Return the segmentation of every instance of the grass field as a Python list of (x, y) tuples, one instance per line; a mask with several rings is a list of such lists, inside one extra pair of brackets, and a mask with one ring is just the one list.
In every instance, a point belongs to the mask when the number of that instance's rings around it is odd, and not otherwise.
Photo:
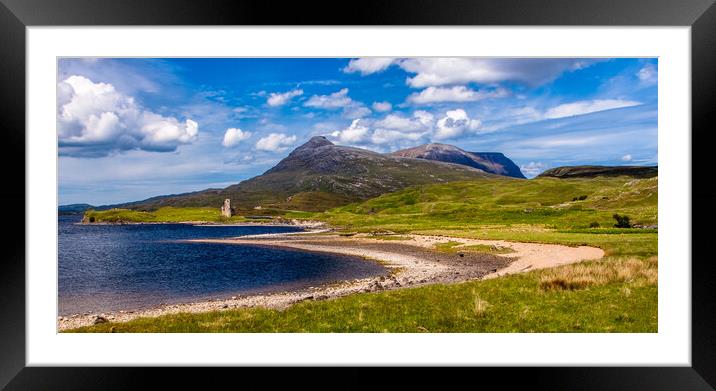
[[(615, 222), (612, 216), (616, 213), (628, 215), (634, 224), (649, 225), (657, 223), (657, 178), (637, 180), (625, 177), (571, 180), (548, 178), (534, 179), (530, 181), (501, 178), (416, 187), (378, 197), (359, 204), (353, 204), (331, 210), (316, 216), (336, 225), (359, 231), (385, 229), (400, 232), (439, 228), (451, 230), (456, 229), (462, 230), (485, 226), (511, 227), (515, 225), (557, 229), (586, 229), (595, 223), (600, 227), (611, 228)], [(573, 200), (585, 196), (585, 200)]]
[[(416, 187), (321, 213), (303, 213), (298, 217), (324, 220), (349, 232), (379, 232), (414, 233), (471, 238), (597, 246), (605, 250), (607, 256), (603, 259), (487, 280), (358, 294), (332, 300), (303, 302), (283, 311), (256, 308), (197, 314), (183, 314), (138, 319), (125, 323), (107, 323), (75, 330), (81, 332), (499, 332), (657, 332), (658, 233), (655, 229), (614, 229), (613, 213), (627, 214), (635, 224), (650, 225), (657, 223), (657, 178), (636, 180), (620, 177), (587, 179), (484, 180)], [(454, 244), (437, 250), (455, 251)], [(490, 251), (474, 247), (473, 251)]]
[(85, 218), (88, 222), (105, 223), (134, 222), (177, 222), (196, 221), (219, 222), (241, 222), (247, 220), (241, 216), (233, 216), (229, 219), (222, 216), (219, 208), (186, 208), (164, 207), (151, 212), (125, 209), (113, 209), (100, 211), (90, 210), (84, 213)]

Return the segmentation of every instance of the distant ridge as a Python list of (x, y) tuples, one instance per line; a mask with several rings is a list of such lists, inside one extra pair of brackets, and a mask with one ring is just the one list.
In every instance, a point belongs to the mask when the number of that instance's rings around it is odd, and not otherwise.
[(58, 206), (58, 212), (60, 215), (77, 214), (83, 214), (86, 210), (96, 208), (92, 205), (88, 204), (68, 204), (66, 205), (62, 205)]
[(610, 177), (623, 176), (628, 176), (636, 178), (649, 178), (658, 176), (658, 166), (599, 166), (586, 165), (582, 166), (566, 166), (549, 169), (537, 176), (540, 177), (569, 178), (590, 178), (600, 176)]
[(432, 143), (397, 151), (389, 154), (393, 156), (417, 158), (435, 161), (439, 161), (464, 165), (480, 169), (493, 174), (518, 178), (526, 178), (517, 165), (503, 154), (498, 152), (469, 152), (461, 149), (455, 146), (437, 143)]

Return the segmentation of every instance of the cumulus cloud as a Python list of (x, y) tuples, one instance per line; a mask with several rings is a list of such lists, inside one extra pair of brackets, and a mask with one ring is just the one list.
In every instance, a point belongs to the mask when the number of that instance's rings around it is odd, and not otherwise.
[(410, 117), (402, 114), (389, 114), (380, 120), (356, 119), (346, 128), (331, 132), (330, 137), (339, 143), (355, 145), (392, 146), (399, 146), (403, 147), (414, 145), (420, 142), (427, 142), (432, 139), (437, 140), (452, 139), (476, 133), (481, 124), (479, 120), (470, 118), (464, 110), (460, 109), (446, 112), (443, 117), (436, 121), (436, 117), (432, 113), (422, 110), (415, 110)]
[(316, 108), (327, 110), (334, 110), (343, 109), (343, 116), (349, 118), (357, 118), (364, 117), (371, 114), (370, 109), (366, 107), (362, 102), (355, 101), (348, 96), (349, 89), (344, 88), (336, 92), (328, 95), (315, 95), (308, 99), (303, 105), (307, 107)]
[(400, 145), (406, 142), (413, 142), (424, 139), (425, 133), (421, 132), (412, 132), (393, 129), (379, 128), (375, 129), (371, 137), (371, 142), (378, 145), (385, 144), (396, 143)]
[(309, 107), (325, 109), (337, 109), (349, 106), (354, 101), (348, 96), (349, 88), (344, 88), (336, 92), (328, 95), (315, 95), (308, 99), (304, 104), (304, 106)]
[(563, 73), (582, 69), (591, 65), (597, 60), (540, 58), (529, 59), (521, 58), (409, 58), (405, 59), (383, 58), (365, 58), (353, 59), (343, 70), (348, 73), (357, 72), (364, 76), (383, 71), (392, 65), (398, 66), (408, 73), (415, 74), (406, 80), (407, 84), (414, 88), (466, 84), (470, 83), (489, 84), (509, 81), (521, 83), (533, 86), (545, 84), (554, 80)]
[(267, 102), (268, 105), (273, 107), (285, 105), (287, 103), (293, 98), (299, 96), (303, 94), (303, 89), (296, 89), (282, 93), (270, 93)]
[(418, 93), (414, 93), (408, 96), (407, 101), (414, 104), (428, 104), (442, 102), (470, 102), (493, 98), (501, 98), (510, 94), (505, 88), (499, 88), (492, 90), (481, 90), (477, 91), (464, 86), (454, 86), (449, 88), (439, 87), (429, 87)]
[(294, 135), (289, 136), (285, 134), (281, 133), (272, 133), (260, 139), (259, 139), (255, 146), (259, 150), (273, 152), (280, 152), (285, 150), (296, 142), (296, 136)]
[(349, 144), (360, 144), (368, 140), (369, 133), (370, 129), (366, 126), (361, 123), (362, 119), (354, 119), (350, 125), (350, 126), (342, 130), (337, 130), (332, 132), (330, 136), (340, 143)]
[(622, 156), (621, 160), (625, 162), (629, 162), (633, 160), (633, 158), (631, 154), (627, 154), (623, 156)]
[(413, 58), (399, 61), (400, 67), (406, 71), (416, 75), (407, 79), (407, 84), (415, 88), (471, 83), (496, 83), (506, 81), (518, 82), (530, 85), (539, 85), (552, 81), (565, 72), (584, 68), (591, 63), (587, 61), (575, 59), (557, 59), (491, 58)]
[(642, 104), (641, 102), (617, 99), (605, 99), (603, 100), (588, 100), (580, 101), (559, 105), (546, 111), (544, 118), (550, 119), (567, 117), (607, 110), (635, 106)]
[(476, 119), (470, 119), (465, 111), (461, 109), (447, 111), (445, 116), (438, 120), (436, 124), (436, 129), (433, 137), (438, 140), (452, 139), (457, 138), (470, 133), (475, 133), (481, 125), (480, 121)]
[(225, 147), (233, 147), (237, 145), (241, 142), (247, 139), (251, 136), (250, 132), (243, 131), (238, 128), (228, 128), (225, 133), (224, 137), (221, 144)]
[(389, 102), (385, 101), (382, 102), (373, 102), (372, 106), (375, 111), (382, 112), (387, 112), (391, 110), (393, 105)]
[(394, 58), (388, 58), (373, 57), (367, 58), (352, 59), (347, 66), (343, 68), (343, 71), (347, 73), (353, 73), (358, 72), (362, 75), (367, 75), (383, 71), (386, 69), (396, 61)]
[(113, 153), (137, 149), (141, 150), (163, 152), (174, 151), (179, 145), (192, 143), (198, 138), (198, 123), (188, 118), (184, 122), (172, 117), (166, 117), (144, 109), (131, 97), (119, 93), (111, 83), (95, 83), (90, 79), (77, 75), (73, 75), (58, 83), (58, 111), (57, 118), (60, 155), (80, 157), (102, 157)]
[(347, 118), (360, 118), (365, 117), (371, 114), (371, 110), (364, 105), (358, 102), (353, 102), (355, 103), (345, 108), (344, 107), (343, 116)]
[(528, 162), (530, 163), (520, 165), (520, 169), (524, 175), (530, 178), (536, 176), (545, 171), (548, 166), (542, 162)]
[(397, 114), (390, 114), (380, 120), (360, 119), (356, 119), (346, 128), (334, 131), (330, 135), (336, 142), (354, 145), (371, 145), (375, 146), (387, 144), (401, 145), (407, 142), (419, 140), (427, 137), (431, 131), (433, 126), (433, 116), (429, 113), (422, 111), (416, 111), (411, 118)]

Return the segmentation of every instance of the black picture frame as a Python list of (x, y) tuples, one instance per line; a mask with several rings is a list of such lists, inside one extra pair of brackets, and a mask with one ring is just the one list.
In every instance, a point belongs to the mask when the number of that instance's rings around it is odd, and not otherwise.
[[(528, 382), (531, 389), (631, 390), (714, 389), (716, 382), (716, 270), (706, 248), (710, 233), (709, 226), (716, 216), (711, 204), (716, 198), (716, 181), (711, 180), (710, 148), (716, 116), (716, 9), (712, 0), (630, 0), (608, 1), (569, 0), (538, 1), (533, 0), (468, 1), (454, 0), (394, 0), (389, 2), (365, 1), (351, 5), (325, 1), (276, 3), (264, 1), (127, 0), (123, 1), (63, 0), (0, 0), (0, 122), (5, 138), (5, 151), (0, 156), (7, 186), (0, 194), (5, 209), (5, 221), (12, 221), (13, 229), (5, 231), (0, 277), (0, 385), (9, 389), (103, 389), (139, 389), (138, 375), (146, 375), (149, 370), (130, 368), (58, 368), (26, 367), (25, 334), (25, 229), (16, 228), (19, 221), (25, 228), (25, 172), (19, 170), (20, 162), (25, 162), (25, 72), (26, 26), (137, 25), (459, 25), (602, 26), (691, 26), (692, 64), (692, 227), (683, 227), (692, 231), (692, 367), (564, 368), (489, 368), (490, 376), (499, 376), (507, 387)], [(166, 370), (151, 371), (150, 376), (166, 376)], [(192, 384), (184, 373), (185, 386)], [(307, 373), (301, 379), (311, 379)]]

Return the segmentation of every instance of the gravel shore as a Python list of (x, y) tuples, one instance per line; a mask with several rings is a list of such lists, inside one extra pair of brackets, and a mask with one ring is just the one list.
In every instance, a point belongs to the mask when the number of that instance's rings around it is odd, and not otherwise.
[[(122, 322), (141, 317), (150, 317), (183, 312), (195, 313), (245, 307), (285, 308), (295, 303), (306, 300), (324, 300), (361, 292), (371, 292), (438, 283), (451, 283), (469, 280), (492, 278), (504, 275), (591, 259), (601, 258), (604, 254), (601, 249), (590, 247), (571, 247), (559, 245), (466, 239), (441, 236), (401, 235), (401, 240), (387, 240), (373, 238), (369, 235), (357, 235), (349, 237), (331, 233), (306, 232), (302, 233), (253, 235), (227, 239), (208, 239), (192, 240), (198, 242), (252, 245), (289, 248), (315, 252), (324, 252), (357, 256), (380, 262), (392, 272), (387, 276), (350, 280), (301, 290), (244, 296), (235, 296), (208, 301), (161, 306), (137, 311), (122, 311), (99, 314), (80, 314), (58, 318), (58, 330), (62, 331), (105, 321)], [(442, 252), (434, 250), (436, 244), (449, 241), (458, 242), (462, 245), (480, 244), (510, 248), (513, 252), (506, 254), (490, 254), (462, 251)]]

